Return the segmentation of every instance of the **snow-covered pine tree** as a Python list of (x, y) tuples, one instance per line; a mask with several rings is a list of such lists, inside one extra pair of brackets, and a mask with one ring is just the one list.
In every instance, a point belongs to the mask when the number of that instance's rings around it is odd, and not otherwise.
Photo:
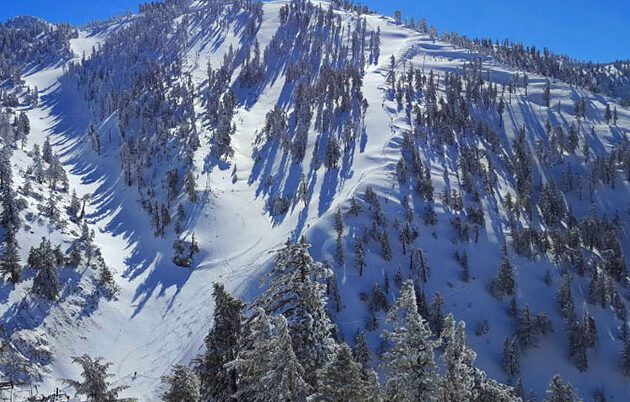
[(335, 256), (336, 260), (339, 265), (343, 265), (345, 260), (344, 255), (344, 251), (343, 234), (344, 228), (342, 215), (340, 207), (335, 214), (335, 227), (337, 235), (336, 242), (336, 251)]
[(476, 358), (476, 353), (466, 345), (465, 326), (461, 321), (456, 326), (453, 317), (450, 313), (445, 319), (444, 328), (441, 335), (442, 341), (445, 345), (442, 357), (446, 371), (440, 380), (439, 389), (439, 400), (451, 402), (468, 401), (479, 401), (521, 402), (520, 398), (516, 396), (512, 388), (492, 380), (487, 379), (484, 372), (473, 365)]
[(610, 104), (607, 103), (606, 106), (604, 115), (604, 119), (605, 119), (607, 124), (610, 124), (610, 120), (612, 119), (612, 113), (610, 108)]
[(504, 371), (507, 375), (509, 379), (514, 380), (519, 376), (520, 372), (520, 354), (519, 345), (515, 337), (505, 337), (504, 339), (502, 357), (502, 367)]
[(202, 396), (203, 401), (230, 401), (236, 391), (237, 381), (236, 374), (225, 367), (227, 363), (235, 359), (238, 350), (241, 333), (241, 312), (244, 304), (239, 300), (234, 298), (226, 292), (222, 284), (215, 283), (213, 296), (215, 303), (213, 325), (205, 339), (206, 352), (197, 358), (196, 371), (200, 379)]
[(389, 312), (387, 320), (392, 326), (392, 330), (384, 332), (384, 336), (392, 345), (390, 350), (385, 353), (384, 360), (390, 373), (386, 383), (386, 389), (387, 399), (393, 401), (437, 401), (438, 380), (433, 350), (441, 343), (434, 338), (427, 322), (418, 312), (416, 297), (413, 281), (409, 280), (402, 285), (399, 298)]
[(321, 368), (335, 356), (337, 345), (332, 335), (334, 327), (325, 309), (326, 301), (324, 280), (331, 276), (330, 269), (326, 268), (324, 264), (314, 261), (308, 251), (309, 244), (297, 243), (287, 243), (276, 255), (274, 267), (270, 274), (270, 286), (256, 303), (271, 314), (282, 314), (286, 317), (294, 351), (299, 361), (305, 370), (305, 379), (311, 386), (315, 384), (315, 371)]
[(365, 267), (366, 267), (365, 254), (364, 248), (363, 241), (361, 237), (357, 237), (356, 240), (354, 249), (355, 255), (355, 265), (357, 266), (360, 276), (363, 276), (363, 272)]
[(542, 97), (544, 105), (548, 108), (550, 107), (551, 89), (551, 85), (549, 80), (547, 79), (545, 83), (545, 85), (543, 89)]
[(351, 350), (346, 344), (342, 344), (333, 360), (327, 363), (322, 369), (318, 370), (317, 377), (317, 392), (309, 398), (311, 398), (334, 401), (346, 401), (350, 402), (373, 401), (377, 401), (381, 399), (378, 393), (378, 384), (372, 382), (373, 378), (364, 374), (363, 369), (361, 364), (354, 360)]
[(36, 270), (36, 274), (33, 282), (32, 289), (33, 293), (49, 300), (56, 300), (61, 289), (61, 285), (59, 280), (58, 263), (57, 258), (49, 240), (43, 239), (38, 247), (30, 250), (27, 263), (32, 268)]
[(491, 285), (492, 294), (498, 297), (510, 296), (514, 294), (516, 289), (516, 283), (513, 266), (509, 260), (507, 253), (507, 249), (504, 247), (502, 262), (496, 277)]
[(170, 374), (161, 378), (162, 383), (167, 387), (166, 391), (162, 394), (162, 400), (166, 402), (196, 402), (200, 401), (201, 395), (200, 387), (201, 388), (200, 382), (194, 370), (185, 366), (179, 365), (175, 365)]
[(197, 202), (198, 198), (196, 186), (196, 180), (193, 171), (189, 169), (186, 173), (184, 180), (184, 187), (188, 196), (189, 200), (194, 203)]
[(582, 402), (575, 389), (570, 385), (572, 384), (565, 383), (560, 375), (557, 374), (551, 378), (548, 388), (546, 392), (546, 396), (543, 402)]
[[(630, 339), (625, 339), (623, 342), (623, 347), (621, 355), (620, 363), (622, 372), (625, 376), (630, 377)], [(626, 325), (627, 327), (627, 324), (623, 324)]]
[(21, 278), (22, 268), (20, 264), (20, 258), (18, 250), (19, 247), (14, 234), (7, 232), (5, 236), (5, 247), (3, 255), (0, 258), (0, 274), (6, 279), (13, 284), (17, 284)]
[(440, 336), (445, 345), (442, 357), (446, 371), (440, 380), (439, 389), (439, 399), (443, 401), (470, 401), (475, 399), (475, 374), (473, 364), (476, 354), (465, 343), (464, 323), (458, 323), (456, 328), (455, 322), (453, 317), (450, 313), (444, 320), (444, 329)]
[(101, 358), (94, 359), (88, 355), (77, 356), (72, 358), (73, 362), (82, 366), (81, 381), (69, 379), (65, 379), (64, 382), (73, 388), (77, 395), (84, 395), (88, 401), (101, 402), (109, 402), (124, 401), (118, 398), (119, 393), (126, 389), (126, 386), (121, 386), (113, 387), (107, 379), (114, 375), (107, 372), (112, 363), (104, 363)]
[(249, 323), (244, 337), (240, 343), (240, 349), (235, 359), (227, 363), (226, 369), (235, 372), (237, 380), (237, 390), (232, 397), (237, 400), (257, 402), (280, 401), (305, 401), (310, 392), (311, 387), (303, 380), (304, 370), (293, 351), (292, 342), (288, 331), (286, 318), (281, 314), (270, 318), (262, 308), (257, 308)]
[(334, 169), (338, 167), (339, 160), (341, 157), (341, 149), (338, 141), (334, 135), (330, 135), (326, 148), (325, 161), (324, 160), (325, 166), (329, 169)]
[(44, 162), (49, 163), (52, 161), (53, 154), (52, 149), (49, 138), (47, 136), (43, 144), (42, 151), (42, 158)]
[(360, 363), (364, 369), (367, 368), (368, 363), (371, 361), (371, 353), (368, 345), (365, 339), (364, 332), (358, 330), (354, 338), (354, 345), (352, 351), (354, 357), (356, 361)]

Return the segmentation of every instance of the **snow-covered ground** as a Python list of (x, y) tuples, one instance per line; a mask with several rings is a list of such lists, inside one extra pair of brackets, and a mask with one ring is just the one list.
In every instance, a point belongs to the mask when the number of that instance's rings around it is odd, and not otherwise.
[[(306, 236), (317, 259), (335, 260), (334, 212), (371, 185), (382, 199), (383, 209), (392, 221), (404, 212), (400, 204), (400, 190), (394, 179), (404, 130), (411, 129), (404, 114), (387, 95), (386, 82), (390, 54), (395, 56), (399, 70), (410, 64), (441, 75), (461, 69), (470, 53), (394, 24), (391, 18), (367, 15), (368, 30), (381, 29), (381, 56), (378, 64), (367, 67), (362, 90), (369, 103), (361, 144), (333, 175), (323, 168), (309, 171), (315, 138), (311, 135), (303, 164), (289, 167), (280, 156), (270, 157), (259, 173), (252, 157), (254, 134), (263, 127), (265, 116), (283, 97), (284, 73), (263, 87), (254, 103), (239, 106), (235, 115), (236, 132), (232, 140), (235, 152), (228, 168), (204, 169), (204, 158), (208, 151), (209, 133), (199, 124), (202, 145), (195, 157), (197, 184), (205, 194), (189, 215), (184, 230), (194, 234), (202, 249), (192, 270), (175, 266), (171, 261), (173, 235), (156, 238), (148, 216), (139, 205), (136, 189), (126, 187), (121, 178), (117, 151), (97, 157), (84, 134), (89, 123), (87, 108), (73, 83), (62, 83), (63, 66), (36, 71), (24, 77), (28, 85), (40, 87), (41, 105), (27, 111), (32, 127), (28, 145), (41, 144), (48, 135), (69, 174), (70, 186), (80, 195), (91, 195), (87, 217), (106, 262), (113, 268), (121, 291), (116, 301), (102, 301), (95, 313), (77, 320), (66, 316), (63, 302), (39, 325), (48, 336), (54, 357), (41, 389), (65, 387), (58, 379), (78, 376), (79, 368), (71, 363), (71, 357), (87, 353), (112, 362), (115, 384), (129, 386), (124, 395), (155, 401), (160, 379), (174, 363), (188, 364), (202, 350), (203, 340), (212, 322), (212, 282), (224, 282), (228, 291), (250, 300), (260, 289), (259, 275), (268, 267), (274, 250), (287, 240)], [(451, 240), (450, 212), (437, 201), (438, 226), (431, 228), (419, 224), (420, 234), (414, 245), (424, 250), (433, 273), (424, 290), (428, 297), (438, 290), (445, 300), (445, 310), (468, 323), (469, 341), (478, 354), (478, 365), (492, 377), (503, 380), (500, 355), (503, 338), (511, 332), (511, 319), (505, 312), (508, 302), (495, 299), (485, 289), (498, 268), (506, 223), (504, 211), (484, 200), (486, 222), (478, 244), (457, 244)], [(547, 261), (532, 261), (514, 256), (512, 261), (517, 268), (518, 298), (536, 313), (544, 312), (553, 320), (554, 334), (539, 339), (538, 346), (527, 351), (522, 358), (522, 383), (540, 399), (551, 375), (559, 372), (588, 399), (595, 388), (602, 386), (617, 401), (630, 399), (630, 386), (616, 366), (621, 344), (616, 340), (618, 323), (612, 312), (585, 304), (598, 323), (598, 349), (589, 352), (589, 370), (581, 374), (566, 358), (566, 337), (553, 290), (542, 281), (546, 269), (551, 267), (554, 287), (560, 282), (560, 273)], [(527, 97), (521, 87), (505, 110), (503, 135), (510, 143), (522, 125), (527, 127), (530, 144), (545, 136), (545, 119), (558, 123), (573, 120), (573, 101), (580, 95), (587, 99), (588, 126), (594, 126), (596, 135), (588, 138), (592, 150), (606, 151), (630, 133), (630, 112), (620, 107), (618, 127), (612, 130), (602, 119), (604, 105), (614, 101), (558, 82), (553, 84), (553, 108), (542, 107), (543, 77), (531, 76)], [(334, 265), (345, 307), (334, 318), (347, 342), (364, 323), (368, 313), (358, 294), (383, 281), (384, 271), (392, 281), (398, 267), (409, 264), (393, 237), (394, 260), (386, 263), (377, 252), (368, 252), (368, 272), (361, 278), (352, 262), (353, 238), (369, 218), (346, 219), (346, 265)], [(238, 19), (225, 28), (192, 24), (185, 70), (190, 72), (197, 89), (204, 85), (207, 64), (218, 65), (229, 47), (240, 47)], [(314, 195), (306, 208), (300, 202), (283, 217), (271, 217), (266, 206), (268, 201), (261, 182), (272, 173), (279, 192), (293, 194), (301, 173), (305, 173)], [(630, 183), (623, 181), (613, 190), (599, 187), (594, 194), (599, 212), (612, 216), (619, 208), (624, 229), (630, 224)], [(78, 62), (102, 41), (119, 23), (84, 31), (71, 43)], [(264, 16), (257, 37), (263, 50), (280, 26), (279, 10), (284, 1), (264, 3)], [(430, 163), (436, 194), (444, 189), (443, 166), (449, 160), (426, 148), (421, 157)], [(24, 262), (28, 249), (49, 235), (55, 244), (68, 237), (59, 232), (36, 229), (20, 238)], [(487, 59), (484, 65), (493, 81), (505, 84), (516, 71)], [(463, 284), (453, 252), (467, 249), (474, 280)], [(580, 313), (589, 280), (576, 279), (575, 288)], [(590, 200), (569, 199), (577, 215), (589, 213)], [(559, 169), (539, 164), (533, 176), (559, 175)], [(13, 291), (0, 309), (1, 314), (20, 301), (21, 294)], [(491, 324), (488, 335), (474, 336), (475, 326), (485, 319)], [(98, 125), (99, 131), (115, 130), (116, 115)], [(378, 348), (380, 330), (367, 334), (372, 349)], [(13, 160), (21, 169), (27, 165), (27, 157), (19, 150)], [(501, 192), (513, 191), (511, 182), (500, 179)], [(630, 237), (623, 238), (626, 255), (630, 252)], [(201, 114), (204, 106), (198, 100), (196, 110)], [(345, 20), (357, 17), (340, 12)]]

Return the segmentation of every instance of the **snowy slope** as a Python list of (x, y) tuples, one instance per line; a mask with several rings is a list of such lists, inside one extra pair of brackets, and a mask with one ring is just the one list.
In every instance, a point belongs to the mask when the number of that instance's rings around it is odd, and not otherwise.
[[(351, 343), (355, 332), (365, 327), (369, 312), (359, 296), (388, 277), (392, 287), (398, 269), (406, 275), (410, 256), (402, 254), (396, 230), (390, 229), (393, 261), (384, 261), (375, 243), (367, 247), (367, 272), (360, 277), (353, 261), (354, 241), (372, 222), (362, 195), (369, 186), (375, 189), (391, 228), (395, 218), (404, 222), (401, 196), (413, 194), (409, 188), (401, 188), (395, 178), (404, 132), (413, 130), (406, 115), (388, 91), (389, 56), (394, 55), (399, 73), (411, 65), (440, 76), (463, 69), (464, 63), (476, 57), (468, 52), (395, 24), (392, 19), (376, 15), (366, 15), (368, 31), (381, 30), (380, 61), (366, 67), (362, 91), (369, 105), (357, 146), (343, 156), (340, 168), (328, 170), (312, 161), (316, 135), (309, 135), (305, 160), (299, 165), (292, 164), (280, 151), (265, 153), (262, 165), (254, 160), (256, 134), (263, 128), (266, 115), (277, 103), (290, 110), (292, 102), (285, 66), (269, 68), (270, 78), (254, 90), (238, 87), (239, 66), (231, 77), (238, 103), (234, 119), (236, 130), (231, 140), (235, 153), (226, 164), (207, 166), (211, 132), (202, 119), (197, 122), (202, 144), (195, 154), (193, 166), (202, 200), (188, 208), (184, 231), (195, 235), (201, 248), (192, 270), (175, 266), (172, 261), (173, 233), (156, 238), (149, 216), (142, 210), (136, 188), (126, 186), (121, 176), (118, 150), (111, 147), (98, 156), (91, 148), (85, 133), (91, 121), (90, 111), (72, 79), (63, 76), (62, 65), (33, 71), (23, 77), (28, 85), (40, 88), (40, 106), (26, 110), (32, 127), (27, 148), (43, 143), (47, 135), (69, 174), (70, 186), (80, 195), (91, 195), (86, 219), (107, 264), (113, 268), (120, 291), (117, 300), (101, 301), (95, 313), (76, 321), (68, 316), (71, 307), (62, 303), (40, 323), (55, 358), (46, 368), (41, 391), (65, 386), (58, 379), (79, 376), (70, 358), (85, 353), (111, 361), (116, 385), (130, 386), (125, 395), (156, 401), (160, 378), (175, 363), (188, 364), (202, 349), (203, 339), (212, 321), (212, 282), (225, 283), (227, 290), (250, 301), (261, 289), (259, 278), (268, 267), (275, 249), (289, 238), (295, 240), (304, 235), (312, 245), (313, 257), (332, 262), (345, 308), (333, 315), (345, 340)], [(455, 213), (436, 196), (437, 226), (423, 225), (424, 201), (413, 198), (412, 207), (419, 234), (412, 247), (423, 249), (433, 273), (423, 288), (429, 298), (438, 290), (444, 298), (444, 310), (467, 322), (469, 341), (478, 354), (478, 364), (493, 378), (505, 380), (501, 365), (502, 339), (512, 333), (512, 320), (506, 313), (509, 299), (497, 300), (486, 289), (500, 265), (502, 243), (509, 240), (506, 213), (498, 196), (482, 198), (485, 221), (478, 243), (455, 242), (450, 222)], [(600, 386), (615, 400), (630, 399), (630, 386), (615, 365), (622, 345), (617, 340), (619, 322), (612, 311), (585, 303), (589, 279), (575, 277), (573, 288), (579, 317), (583, 308), (588, 309), (598, 323), (597, 349), (589, 351), (589, 370), (581, 374), (566, 358), (566, 335), (555, 297), (562, 269), (545, 258), (532, 261), (509, 252), (517, 274), (519, 307), (528, 304), (533, 313), (545, 312), (553, 322), (554, 333), (539, 338), (538, 346), (525, 352), (521, 360), (523, 385), (540, 400), (551, 376), (559, 372), (587, 399)], [(611, 129), (602, 118), (605, 105), (616, 101), (555, 81), (551, 109), (542, 106), (543, 77), (530, 75), (528, 95), (519, 87), (504, 115), (499, 137), (509, 145), (524, 124), (532, 150), (537, 139), (545, 139), (545, 119), (557, 124), (574, 121), (573, 104), (578, 97), (585, 97), (588, 110), (584, 127), (594, 127), (595, 135), (584, 137), (593, 152), (605, 155), (630, 135), (630, 112), (620, 107), (618, 125)], [(206, 65), (219, 66), (231, 45), (236, 50), (243, 46), (243, 15), (228, 13), (221, 22), (206, 19), (203, 1), (192, 7), (183, 72), (190, 73), (195, 89), (201, 93), (207, 82)], [(600, 184), (593, 194), (598, 213), (612, 217), (619, 209), (622, 229), (630, 225), (630, 183), (619, 179), (614, 190)], [(421, 149), (422, 162), (429, 167), (436, 194), (455, 187), (456, 161), (448, 148), (440, 153), (428, 146)], [(82, 31), (70, 44), (78, 63), (125, 22), (120, 21)], [(293, 203), (285, 215), (271, 216), (268, 206), (271, 196), (295, 194), (301, 174), (305, 174), (312, 196), (308, 205)], [(348, 209), (351, 196), (361, 199), (365, 213), (358, 217), (344, 215), (345, 265), (335, 263), (335, 211)], [(255, 36), (264, 50), (281, 27), (279, 12), (285, 1), (264, 2), (262, 22)], [(61, 233), (38, 228), (19, 237), (23, 255), (45, 235), (57, 243), (67, 239)], [(482, 67), (494, 83), (507, 84), (516, 71), (486, 58)], [(473, 280), (463, 284), (453, 253), (468, 251)], [(537, 181), (562, 175), (562, 167), (537, 161), (533, 174)], [(577, 217), (589, 215), (592, 202), (573, 193), (566, 196)], [(497, 166), (500, 194), (514, 193), (514, 184), (505, 167)], [(97, 123), (99, 132), (117, 134), (117, 114)], [(23, 298), (27, 283), (19, 291), (10, 292), (2, 313)], [(381, 328), (367, 333), (371, 348), (379, 349)], [(13, 162), (23, 169), (30, 163), (22, 151), (16, 153)], [(490, 332), (476, 337), (475, 327), (488, 319)], [(356, 22), (356, 14), (336, 10), (345, 23)], [(630, 251), (630, 239), (625, 231), (621, 238), (626, 256)], [(203, 98), (195, 99), (195, 112), (204, 114)], [(542, 278), (550, 268), (553, 285), (547, 287)], [(498, 130), (498, 116), (482, 116)], [(449, 168), (449, 188), (444, 181), (444, 166)], [(393, 289), (387, 296), (391, 303), (397, 295)], [(629, 291), (620, 289), (627, 301)], [(575, 156), (575, 167), (583, 163)], [(385, 315), (378, 312), (379, 324)]]

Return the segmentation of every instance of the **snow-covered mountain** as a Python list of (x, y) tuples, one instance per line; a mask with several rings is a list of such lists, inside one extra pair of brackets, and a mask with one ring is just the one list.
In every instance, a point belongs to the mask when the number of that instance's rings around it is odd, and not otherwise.
[[(467, 342), (477, 353), (476, 364), (489, 378), (516, 386), (525, 399), (543, 400), (550, 378), (558, 373), (586, 400), (628, 400), (630, 341), (627, 322), (630, 203), (630, 113), (621, 100), (628, 99), (627, 66), (620, 62), (606, 70), (606, 84), (582, 81), (583, 64), (571, 70), (552, 70), (560, 58), (531, 56), (536, 65), (524, 61), (519, 46), (490, 47), (449, 34), (441, 38), (424, 24), (406, 24), (342, 2), (171, 0), (142, 6), (140, 12), (77, 29), (20, 17), (0, 28), (2, 233), (4, 281), (0, 282), (0, 375), (21, 383), (36, 384), (43, 395), (59, 387), (73, 393), (61, 378), (80, 378), (81, 367), (72, 358), (86, 354), (111, 362), (112, 384), (127, 387), (124, 396), (156, 401), (162, 391), (160, 380), (176, 363), (188, 366), (207, 349), (203, 341), (212, 325), (214, 283), (221, 283), (229, 293), (250, 304), (269, 288), (268, 273), (284, 243), (306, 240), (311, 256), (334, 274), (324, 281), (336, 340), (354, 346), (359, 332), (373, 354), (368, 364), (385, 381), (389, 373), (381, 364), (390, 345), (381, 334), (395, 325), (385, 319), (408, 278), (414, 280), (418, 309), (436, 335), (442, 331), (447, 313), (466, 323)], [(9, 268), (18, 266), (20, 274), (11, 276)]]

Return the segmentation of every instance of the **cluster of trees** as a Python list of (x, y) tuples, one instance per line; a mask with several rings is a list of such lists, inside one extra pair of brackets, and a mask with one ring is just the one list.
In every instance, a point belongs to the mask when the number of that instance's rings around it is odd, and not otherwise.
[[(13, 174), (11, 162), (11, 158), (13, 150), (7, 138), (6, 131), (1, 135), (4, 140), (4, 145), (0, 151), (0, 183), (2, 212), (0, 215), (0, 224), (4, 230), (3, 249), (3, 253), (0, 259), (0, 273), (3, 278), (14, 284), (20, 281), (22, 269), (20, 264), (19, 245), (16, 236), (21, 224), (21, 219), (19, 213), (20, 209), (13, 186)], [(5, 114), (0, 114), (0, 128), (9, 132), (14, 131), (7, 125)]]
[(325, 144), (325, 166), (330, 169), (338, 167), (342, 147), (347, 150), (354, 146), (367, 105), (361, 90), (364, 70), (369, 58), (371, 62), (377, 62), (380, 32), (371, 32), (369, 38), (365, 18), (358, 18), (346, 27), (332, 5), (326, 10), (307, 1), (296, 0), (282, 7), (280, 14), (282, 24), (264, 52), (264, 62), (275, 69), (279, 58), (286, 66), (287, 85), (294, 87), (292, 98), (293, 111), (289, 114), (277, 107), (269, 112), (258, 142), (273, 141), (280, 144), (286, 153), (290, 153), (295, 163), (300, 163), (305, 156), (309, 130), (313, 124), (314, 129), (326, 134), (324, 143), (318, 137), (313, 156), (319, 161), (320, 143)]
[(0, 81), (9, 80), (13, 84), (22, 84), (21, 74), (23, 70), (34, 64), (39, 65), (45, 63), (50, 63), (70, 58), (72, 54), (70, 47), (70, 39), (78, 38), (78, 31), (68, 24), (50, 24), (40, 19), (32, 17), (16, 17), (0, 25)]
[[(170, 215), (175, 198), (185, 189), (185, 182), (180, 178), (187, 178), (191, 170), (194, 153), (200, 145), (196, 124), (194, 105), (195, 90), (191, 77), (182, 71), (184, 51), (187, 45), (189, 20), (185, 13), (189, 8), (189, 2), (177, 0), (141, 5), (139, 16), (107, 37), (98, 49), (93, 49), (91, 57), (68, 66), (67, 76), (76, 81), (86, 101), (90, 104), (93, 124), (88, 128), (87, 134), (95, 152), (99, 155), (108, 149), (119, 153), (121, 174), (127, 186), (135, 185), (138, 189), (144, 208), (153, 219), (156, 235), (162, 235), (170, 220), (164, 210)], [(101, 130), (100, 122), (117, 112), (119, 126)], [(168, 188), (168, 193), (160, 197), (159, 187)]]
[[(516, 389), (487, 378), (484, 372), (475, 366), (476, 353), (466, 344), (465, 323), (455, 321), (452, 315), (442, 316), (438, 332), (434, 331), (430, 322), (423, 317), (414, 281), (401, 282), (398, 299), (387, 311), (388, 330), (383, 333), (387, 346), (380, 355), (386, 377), (381, 382), (371, 366), (371, 354), (362, 333), (358, 332), (352, 348), (337, 338), (335, 328), (326, 311), (326, 287), (322, 282), (332, 274), (326, 266), (313, 260), (308, 252), (308, 245), (301, 242), (296, 244), (288, 243), (278, 253), (270, 276), (267, 290), (249, 306), (228, 294), (222, 285), (214, 284), (214, 323), (205, 340), (206, 351), (197, 358), (192, 368), (176, 364), (169, 374), (162, 378), (163, 387), (162, 400), (170, 402), (213, 400), (245, 400), (260, 401), (277, 400), (412, 401), (522, 401), (525, 397), (520, 382)], [(103, 401), (123, 401), (118, 396), (126, 387), (115, 387), (108, 381), (110, 364), (84, 355), (73, 359), (82, 367), (82, 380), (64, 380), (80, 395)], [(527, 307), (520, 311), (516, 335), (504, 341), (503, 368), (512, 376), (518, 376), (520, 351), (532, 345), (535, 334), (549, 332), (549, 325), (544, 316), (532, 317)], [(545, 401), (574, 401), (579, 399), (574, 388), (557, 375), (551, 379)], [(436, 355), (440, 356), (441, 364), (436, 361)], [(585, 323), (592, 319), (585, 316)]]
[(176, 239), (173, 246), (174, 250), (174, 254), (173, 261), (176, 265), (183, 267), (191, 267), (193, 262), (194, 255), (199, 252), (199, 246), (197, 241), (196, 241), (194, 233), (192, 233), (190, 241), (188, 241), (185, 239)]
[[(163, 397), (165, 401), (228, 400), (232, 399), (257, 401), (280, 400), (316, 400), (378, 401), (382, 400), (505, 401), (521, 401), (513, 389), (489, 379), (474, 365), (475, 353), (466, 344), (464, 324), (455, 322), (452, 316), (442, 317), (441, 331), (437, 337), (419, 312), (414, 282), (401, 283), (400, 297), (387, 313), (390, 329), (383, 334), (389, 346), (382, 356), (388, 374), (382, 387), (371, 367), (371, 354), (362, 334), (358, 332), (353, 349), (337, 339), (335, 328), (327, 314), (324, 281), (332, 275), (326, 265), (314, 261), (307, 251), (308, 245), (287, 243), (277, 254), (267, 290), (249, 307), (227, 293), (221, 284), (215, 284), (214, 325), (206, 338), (206, 352), (199, 356), (193, 369), (177, 366), (163, 380), (166, 387)], [(434, 356), (439, 349), (445, 370), (441, 374)]]
[(442, 33), (442, 39), (475, 52), (491, 56), (504, 63), (515, 68), (566, 82), (572, 85), (583, 87), (591, 91), (622, 99), (624, 103), (630, 102), (630, 96), (627, 91), (627, 86), (630, 79), (630, 63), (626, 61), (618, 61), (608, 64), (576, 61), (565, 56), (556, 55), (545, 48), (541, 50), (533, 46), (527, 46), (505, 40), (500, 42), (489, 39), (472, 39), (456, 33)]
[[(16, 114), (13, 123), (9, 123), (9, 113), (4, 109), (0, 114), (0, 136), (4, 143), (0, 155), (0, 182), (2, 211), (0, 221), (4, 230), (3, 253), (0, 259), (0, 272), (3, 278), (15, 285), (21, 281), (23, 269), (21, 264), (17, 234), (21, 225), (20, 211), (27, 207), (27, 200), (19, 196), (14, 189), (14, 184), (11, 157), (19, 141), (23, 145), (30, 131), (30, 125), (27, 115), (23, 112)], [(27, 267), (36, 271), (32, 288), (33, 293), (50, 300), (57, 300), (61, 287), (58, 270), (62, 267), (78, 268), (84, 264), (92, 267), (100, 273), (97, 282), (102, 292), (108, 296), (113, 296), (116, 292), (112, 274), (102, 258), (98, 249), (92, 243), (92, 236), (83, 220), (81, 237), (75, 240), (67, 251), (63, 252), (59, 246), (53, 247), (48, 240), (43, 240), (38, 247), (31, 248), (27, 261)], [(19, 195), (42, 200), (42, 194), (33, 188), (33, 184), (48, 185), (49, 196), (38, 207), (44, 216), (48, 217), (51, 223), (63, 222), (62, 211), (59, 203), (69, 188), (67, 175), (57, 155), (53, 152), (49, 139), (47, 137), (40, 150), (39, 144), (34, 144), (29, 154), (34, 163), (24, 171), (24, 183), (19, 189)], [(67, 214), (71, 221), (79, 224), (82, 220), (87, 199), (83, 198), (82, 203), (73, 191), (66, 209)]]
[[(629, 180), (629, 140), (621, 139), (610, 152), (598, 150), (596, 156), (589, 148), (589, 139), (583, 128), (591, 117), (584, 98), (575, 102), (575, 123), (554, 127), (547, 121), (547, 140), (540, 140), (531, 148), (526, 126), (521, 127), (511, 144), (504, 139), (502, 118), (517, 87), (527, 90), (530, 81), (526, 74), (516, 76), (506, 85), (494, 83), (485, 75), (481, 61), (467, 62), (462, 70), (441, 76), (406, 65), (402, 70), (392, 55), (387, 81), (390, 99), (397, 103), (412, 129), (403, 131), (402, 156), (396, 167), (396, 177), (400, 186), (404, 216), (414, 216), (406, 193), (416, 195), (425, 202), (424, 223), (429, 226), (438, 222), (433, 206), (435, 199), (431, 164), (424, 162), (421, 155), (429, 148), (434, 160), (441, 161), (445, 187), (440, 199), (444, 209), (452, 214), (451, 224), (457, 241), (477, 240), (484, 223), (483, 196), (491, 206), (498, 195), (498, 176), (503, 173), (516, 192), (501, 196), (508, 224), (507, 228), (516, 254), (536, 258), (543, 258), (584, 275), (591, 275), (589, 303), (611, 307), (620, 323), (620, 332), (627, 328), (626, 305), (618, 290), (627, 274), (619, 226), (619, 212), (613, 223), (605, 217), (576, 217), (565, 194), (572, 192), (588, 188), (592, 201), (595, 186), (600, 181), (614, 189), (621, 172), (625, 180)], [(551, 322), (544, 312), (534, 316), (527, 307), (519, 310), (513, 297), (514, 335), (506, 339), (505, 372), (518, 381), (518, 355), (535, 344), (535, 338), (552, 331)], [(364, 273), (370, 238), (375, 239), (374, 250), (386, 261), (392, 260), (387, 220), (371, 188), (364, 199), (374, 218), (371, 228), (350, 227), (349, 232), (366, 235), (354, 237), (355, 264), (360, 274)], [(596, 348), (596, 323), (586, 311), (577, 316), (567, 315), (564, 326), (568, 340), (568, 356), (580, 370), (587, 370), (586, 350)], [(502, 298), (516, 295), (518, 281), (505, 246), (503, 260), (490, 288), (491, 294)], [(370, 294), (362, 293), (361, 298), (367, 302), (370, 314), (367, 329), (377, 328), (375, 313), (385, 308), (380, 295), (388, 293), (388, 278), (385, 272), (384, 285), (377, 284)], [(406, 223), (393, 222), (404, 254), (413, 242), (413, 218)], [(456, 259), (462, 270), (462, 281), (470, 281), (470, 266), (466, 255), (457, 253)], [(535, 173), (537, 160), (550, 170), (538, 184)], [(609, 107), (601, 114), (608, 123), (616, 124), (614, 108)], [(543, 96), (546, 106), (551, 105), (551, 84), (548, 80)], [(353, 198), (348, 215), (358, 214), (362, 208)], [(339, 263), (345, 249), (338, 237), (336, 256)], [(559, 165), (564, 169), (557, 184), (552, 169)], [(573, 172), (584, 166), (590, 174), (578, 176)], [(551, 286), (551, 274), (544, 280)]]
[[(233, 156), (234, 151), (231, 145), (231, 137), (237, 129), (232, 121), (237, 103), (237, 99), (230, 85), (232, 74), (240, 61), (241, 69), (237, 82), (240, 87), (252, 87), (263, 81), (266, 75), (265, 66), (261, 59), (260, 47), (256, 35), (262, 21), (263, 14), (262, 3), (258, 1), (233, 1), (232, 10), (242, 11), (246, 26), (242, 40), (243, 45), (236, 53), (231, 45), (221, 64), (218, 68), (213, 68), (210, 60), (207, 67), (208, 85), (204, 92), (207, 121), (212, 131), (212, 154), (219, 159), (226, 159)], [(224, 2), (216, 1), (216, 9), (211, 16), (212, 20), (206, 23), (213, 23), (226, 24), (228, 14), (225, 14)]]

